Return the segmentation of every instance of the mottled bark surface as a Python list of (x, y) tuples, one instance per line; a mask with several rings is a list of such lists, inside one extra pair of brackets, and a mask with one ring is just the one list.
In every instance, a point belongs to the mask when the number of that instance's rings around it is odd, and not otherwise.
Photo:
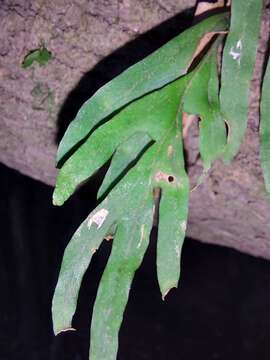
[[(102, 85), (126, 68), (151, 52), (191, 24), (195, 0), (178, 1), (126, 0), (95, 0), (19, 1), (3, 0), (0, 6), (1, 29), (0, 36), (0, 161), (24, 174), (50, 185), (54, 184), (56, 173), (54, 162), (57, 142), (83, 102)], [(270, 204), (266, 199), (259, 159), (258, 116), (258, 90), (260, 82), (260, 66), (258, 66), (254, 82), (248, 131), (240, 152), (231, 165), (227, 166), (217, 162), (204, 181), (191, 195), (188, 235), (199, 240), (229, 246), (254, 255), (270, 258)], [(28, 69), (21, 69), (21, 62), (26, 54), (43, 44), (52, 52), (53, 58), (43, 67), (36, 64)], [(193, 182), (200, 170), (200, 162), (197, 158), (196, 145), (196, 129), (191, 130), (191, 135), (186, 142), (190, 174)], [(262, 36), (262, 50), (266, 42), (270, 27), (266, 24)], [(258, 63), (262, 63), (263, 55), (260, 51)]]
[[(18, 0), (3, 0), (0, 6), (1, 29), (0, 36), (0, 94), (1, 98), (0, 159), (3, 163), (27, 175), (51, 185), (55, 183), (56, 171), (54, 165), (59, 127), (63, 130), (73, 118), (80, 105), (100, 86), (125, 68), (148, 54), (185, 28), (192, 19), (192, 13), (186, 14), (164, 27), (164, 36), (161, 28), (156, 31), (156, 40), (154, 34), (124, 49), (104, 62), (104, 58), (143, 33), (195, 4), (196, 0), (176, 1), (132, 0), (75, 0)], [(53, 58), (46, 66), (35, 65), (27, 69), (22, 69), (21, 64), (25, 55), (43, 43), (52, 52)], [(75, 88), (75, 94), (66, 101), (69, 93)], [(102, 59), (104, 64), (95, 67)], [(64, 115), (61, 109), (64, 104)]]

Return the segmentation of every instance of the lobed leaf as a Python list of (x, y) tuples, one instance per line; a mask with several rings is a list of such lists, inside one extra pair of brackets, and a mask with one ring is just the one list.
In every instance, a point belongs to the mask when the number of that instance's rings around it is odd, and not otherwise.
[(221, 79), (221, 87), (220, 96), (221, 110), (225, 118), (229, 128), (228, 141), (224, 155), (224, 161), (231, 161), (239, 149), (242, 140), (247, 126), (248, 106), (250, 82), (252, 78), (255, 63), (256, 53), (259, 36), (262, 12), (263, 0), (238, 0), (232, 2), (230, 31), (227, 38), (223, 52)]
[[(53, 316), (55, 333), (70, 327), (75, 309), (81, 281), (92, 256), (91, 249), (96, 249), (104, 237), (110, 233), (112, 228), (116, 228), (116, 236), (110, 258), (101, 281), (94, 309), (91, 331), (91, 346), (90, 355), (91, 359), (115, 359), (118, 341), (117, 336), (128, 297), (129, 288), (135, 272), (141, 262), (149, 241), (149, 235), (152, 227), (154, 202), (153, 193), (155, 188), (160, 188), (162, 192), (161, 211), (167, 209), (176, 222), (166, 234), (170, 222), (167, 214), (160, 224), (160, 231), (158, 235), (158, 255), (157, 259), (160, 288), (163, 293), (166, 286), (166, 292), (178, 283), (180, 262), (179, 253), (184, 236), (183, 222), (186, 222), (188, 202), (188, 180), (184, 170), (184, 162), (181, 138), (181, 100), (187, 81), (188, 77), (180, 79), (155, 92), (163, 94), (156, 97), (155, 108), (161, 111), (164, 107), (164, 99), (167, 99), (167, 111), (166, 125), (156, 122), (159, 129), (156, 133), (156, 143), (149, 147), (138, 161), (112, 190), (95, 211), (91, 213), (73, 237), (65, 252), (60, 274), (53, 301)], [(164, 266), (161, 262), (164, 256), (170, 259), (171, 266)], [(118, 204), (121, 199), (121, 208)], [(146, 140), (141, 144), (145, 146)]]
[[(113, 235), (112, 228), (122, 229), (124, 223), (134, 244), (138, 239), (138, 228), (148, 238), (151, 228), (154, 199), (153, 192), (155, 188), (161, 188), (160, 215), (157, 248), (157, 273), (160, 288), (163, 298), (171, 288), (177, 286), (180, 274), (180, 256), (185, 233), (189, 190), (188, 179), (184, 169), (184, 161), (182, 145), (182, 109), (186, 101), (188, 110), (201, 112), (203, 120), (208, 121), (209, 111), (204, 99), (208, 99), (208, 106), (213, 106), (213, 112), (218, 106), (216, 72), (212, 70), (216, 63), (216, 55), (217, 45), (211, 48), (206, 60), (188, 75), (134, 102), (120, 112), (109, 122), (98, 128), (80, 148), (64, 165), (60, 172), (53, 200), (61, 201), (71, 194), (81, 182), (85, 180), (115, 153), (99, 194), (102, 194), (115, 184), (127, 167), (134, 165), (134, 161), (144, 153), (141, 159), (113, 189), (97, 209), (92, 212), (75, 233), (65, 252), (53, 303), (53, 313), (55, 333), (71, 328), (71, 323), (76, 307), (79, 290), (83, 276), (91, 260), (93, 253), (108, 234)], [(117, 334), (122, 318), (122, 314), (127, 298), (121, 297), (121, 301), (117, 299), (114, 288), (107, 289), (107, 279), (118, 275), (112, 272), (110, 261), (101, 284), (100, 294), (103, 309), (109, 290), (116, 300), (108, 303), (113, 314), (117, 313), (118, 322), (112, 330), (107, 324), (111, 346), (106, 351), (113, 353), (112, 347), (117, 348)], [(96, 339), (101, 337), (95, 333), (95, 329), (104, 329), (105, 320), (102, 314), (93, 318), (94, 323), (92, 327), (93, 339), (93, 353), (106, 350)], [(116, 280), (118, 284), (131, 282), (137, 266), (135, 266), (128, 277)], [(112, 258), (121, 259), (122, 255), (113, 246)], [(146, 150), (152, 139), (157, 143)], [(119, 230), (117, 242), (123, 241)], [(135, 225), (137, 230), (131, 231), (128, 227)], [(98, 297), (95, 309), (100, 307)], [(214, 127), (209, 127), (210, 136)], [(142, 228), (143, 224), (148, 224), (146, 228)], [(214, 82), (209, 85), (213, 76)], [(125, 266), (129, 266), (130, 259)], [(118, 206), (121, 198), (121, 207)], [(192, 98), (197, 107), (192, 103)]]
[[(158, 270), (161, 290), (166, 285), (166, 292), (178, 283), (180, 261), (179, 256), (180, 246), (183, 242), (184, 234), (183, 228), (178, 229), (177, 224), (181, 225), (186, 219), (187, 214), (188, 182), (187, 177), (181, 165), (183, 158), (183, 149), (179, 140), (181, 133), (176, 128), (175, 123), (178, 118), (178, 111), (176, 116), (164, 138), (149, 148), (138, 162), (119, 183), (112, 191), (109, 196), (111, 202), (115, 201), (115, 212), (118, 207), (119, 199), (121, 199), (121, 205), (122, 213), (118, 220), (116, 235), (113, 244), (112, 252), (100, 283), (94, 308), (91, 329), (91, 335), (90, 358), (112, 360), (116, 358), (118, 343), (118, 332), (122, 321), (124, 309), (126, 305), (131, 284), (135, 272), (140, 265), (148, 245), (153, 218), (153, 209), (154, 203), (153, 192), (156, 187), (161, 187), (171, 217), (176, 217), (176, 226), (172, 225), (169, 233), (163, 233), (169, 225), (168, 221), (161, 224), (161, 230), (158, 236), (159, 249), (165, 257), (167, 262), (171, 260), (171, 266), (160, 266)], [(179, 194), (176, 201), (170, 194), (171, 187), (174, 194)], [(168, 156), (160, 157), (165, 152)], [(160, 256), (157, 261), (159, 265)]]
[(158, 91), (155, 91), (137, 100), (121, 111), (108, 122), (98, 128), (74, 154), (68, 159), (59, 172), (53, 197), (53, 201), (55, 205), (62, 205), (74, 192), (78, 186), (92, 175), (105, 163), (109, 160), (119, 145), (138, 132), (145, 132), (155, 141), (161, 138), (168, 125), (168, 121), (173, 117), (178, 106), (178, 98), (175, 94), (176, 88), (180, 91), (184, 91), (185, 79), (179, 86), (177, 81), (170, 84)]
[(184, 239), (188, 212), (189, 184), (188, 178), (185, 169), (182, 139), (182, 106), (180, 105), (176, 116), (175, 125), (164, 144), (157, 155), (158, 159), (155, 169), (155, 187), (161, 188), (161, 196), (159, 208), (158, 240), (157, 243), (157, 273), (160, 290), (164, 299), (166, 295), (172, 287), (177, 287), (180, 275), (180, 261), (181, 251)]
[[(143, 132), (156, 142), (161, 137), (167, 126), (169, 120), (179, 106), (179, 98), (174, 95), (176, 81), (135, 101), (115, 115), (111, 120), (98, 128), (65, 163), (59, 172), (53, 197), (54, 205), (61, 205), (72, 195), (79, 185), (89, 178), (105, 163), (109, 160), (120, 144), (124, 143), (137, 132)], [(207, 171), (213, 161), (221, 155), (226, 142), (226, 128), (219, 111), (218, 91), (219, 87), (217, 68), (217, 46), (221, 42), (217, 40), (204, 61), (200, 64), (189, 74), (184, 77), (185, 94), (182, 100), (185, 111), (200, 114), (202, 121), (200, 125), (200, 150)], [(134, 154), (143, 150), (144, 146), (138, 143), (138, 148)], [(100, 189), (99, 196), (104, 190)]]
[[(67, 330), (71, 329), (72, 318), (75, 312), (79, 291), (83, 276), (91, 260), (92, 256), (98, 248), (104, 238), (108, 235), (113, 235), (117, 224), (118, 219), (121, 219), (122, 213), (125, 206), (129, 207), (129, 199), (127, 199), (127, 193), (122, 192), (122, 201), (123, 207), (119, 208), (119, 190), (110, 194), (85, 220), (74, 234), (65, 251), (62, 263), (58, 281), (54, 294), (52, 310), (54, 327), (55, 334)], [(129, 186), (131, 192), (136, 191), (139, 193), (146, 191), (143, 186), (148, 185), (138, 181), (139, 179), (132, 179), (135, 181)], [(132, 206), (135, 205), (134, 200)]]
[(136, 214), (136, 218), (121, 221), (117, 228), (116, 235), (113, 242), (112, 252), (100, 283), (94, 308), (91, 329), (91, 336), (90, 359), (95, 360), (103, 359), (110, 360), (116, 359), (118, 347), (118, 333), (122, 320), (125, 307), (127, 303), (131, 285), (135, 272), (141, 263), (149, 242), (149, 237), (152, 225), (152, 200), (149, 196), (140, 210), (141, 214)]
[(269, 94), (270, 84), (270, 63), (268, 58), (268, 62), (263, 82), (261, 102), (261, 108), (260, 131), (260, 150), (261, 164), (264, 178), (265, 182), (265, 186), (269, 196), (270, 192), (270, 98)]
[(226, 30), (228, 26), (228, 13), (215, 15), (201, 22), (180, 34), (156, 51), (141, 61), (131, 67), (101, 88), (82, 106), (73, 122), (69, 126), (59, 146), (57, 156), (57, 163), (67, 156), (71, 149), (88, 135), (93, 128), (95, 127), (104, 119), (132, 101), (148, 93), (165, 85), (186, 73), (190, 65), (200, 41), (207, 32), (218, 32)]
[(53, 299), (52, 308), (54, 332), (55, 334), (72, 329), (72, 319), (75, 312), (79, 291), (83, 276), (90, 262), (93, 255), (99, 247), (104, 237), (110, 234), (112, 226), (115, 220), (114, 213), (108, 210), (103, 202), (95, 209), (79, 227), (73, 236), (65, 250), (60, 272)]
[[(97, 208), (91, 213), (74, 234), (65, 252), (53, 301), (53, 320), (55, 333), (71, 328), (82, 279), (94, 253), (106, 236), (114, 236), (112, 251), (100, 283), (92, 317), (90, 356), (91, 360), (114, 360), (117, 354), (118, 342), (118, 333), (134, 275), (141, 263), (148, 246), (156, 204), (154, 196), (158, 188), (160, 194), (157, 251), (157, 276), (163, 299), (171, 288), (178, 285), (180, 274), (180, 256), (185, 233), (188, 209), (189, 183), (185, 169), (182, 138), (182, 111), (196, 113), (201, 117), (200, 130), (200, 149), (206, 170), (222, 153), (226, 140), (225, 124), (220, 112), (219, 93), (219, 83), (217, 65), (217, 52), (221, 39), (217, 39), (210, 48), (202, 62), (190, 73), (182, 76), (187, 71), (200, 39), (207, 31), (223, 31), (227, 25), (227, 14), (212, 17), (179, 36), (141, 62), (135, 65), (99, 90), (82, 108), (68, 130), (59, 148), (58, 160), (62, 159), (77, 143), (88, 135), (91, 130), (97, 127), (93, 132), (66, 161), (59, 172), (53, 198), (54, 204), (61, 205), (69, 198), (79, 185), (85, 181), (111, 158), (111, 163), (98, 194), (99, 198), (107, 195)], [(109, 121), (100, 126), (100, 122), (113, 113)]]
[(152, 140), (148, 134), (140, 132), (137, 132), (129, 138), (124, 142), (120, 144), (115, 153), (111, 162), (110, 167), (99, 189), (98, 194), (98, 198), (102, 197), (117, 181), (118, 179), (122, 177), (124, 173), (132, 164), (140, 154), (152, 141)]

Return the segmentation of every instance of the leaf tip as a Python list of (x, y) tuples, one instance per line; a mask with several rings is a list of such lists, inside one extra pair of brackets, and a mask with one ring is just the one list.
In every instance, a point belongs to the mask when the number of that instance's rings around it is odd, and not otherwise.
[(54, 206), (60, 206), (64, 204), (64, 200), (59, 196), (57, 192), (57, 188), (56, 188), (53, 194), (52, 201), (52, 202)]
[(177, 289), (178, 285), (177, 283), (175, 284), (171, 286), (170, 286), (164, 290), (162, 292), (162, 300), (165, 301), (165, 297), (167, 296), (171, 289), (172, 290), (173, 288)]
[(58, 335), (63, 332), (72, 331), (76, 331), (76, 329), (72, 327), (66, 327), (68, 328), (56, 329), (54, 330), (54, 334), (57, 335)]

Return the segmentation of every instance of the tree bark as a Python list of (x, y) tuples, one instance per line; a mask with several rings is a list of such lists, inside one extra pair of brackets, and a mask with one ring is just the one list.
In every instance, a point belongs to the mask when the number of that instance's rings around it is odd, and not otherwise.
[[(150, 0), (56, 0), (22, 1), (3, 0), (0, 7), (1, 28), (0, 39), (0, 94), (1, 98), (0, 161), (24, 174), (50, 185), (54, 185), (56, 174), (54, 163), (57, 144), (69, 122), (73, 119), (80, 106), (88, 98), (101, 86), (126, 68), (150, 53), (191, 24), (196, 0), (179, 1), (175, 0), (158, 1)], [(241, 150), (231, 165), (225, 166), (222, 162), (217, 161), (201, 185), (191, 192), (189, 219), (187, 232), (188, 236), (207, 242), (229, 246), (252, 255), (270, 258), (270, 204), (267, 200), (260, 167), (258, 129), (258, 103), (264, 56), (269, 35), (269, 13), (265, 11), (256, 71), (255, 70), (250, 107), (249, 125)], [(185, 142), (189, 172), (193, 185), (201, 169), (200, 159), (198, 160), (196, 123), (193, 123)], [(52, 59), (44, 66), (34, 65), (27, 69), (22, 69), (21, 64), (25, 55), (43, 44), (52, 54)]]

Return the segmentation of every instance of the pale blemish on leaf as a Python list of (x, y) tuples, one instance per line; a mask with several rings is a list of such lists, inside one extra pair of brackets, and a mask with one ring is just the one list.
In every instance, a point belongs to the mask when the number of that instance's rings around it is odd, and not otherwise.
[(186, 221), (182, 221), (181, 225), (179, 226), (181, 226), (181, 230), (185, 233), (186, 229), (186, 224), (187, 226)]
[(137, 248), (140, 248), (142, 244), (144, 238), (145, 232), (145, 225), (144, 223), (141, 227), (140, 232), (140, 240), (137, 246)]
[(181, 248), (177, 245), (175, 247), (175, 251), (178, 259), (179, 257), (180, 259), (181, 252)]
[(102, 209), (100, 210), (92, 216), (90, 218), (88, 221), (87, 225), (88, 229), (90, 229), (93, 222), (94, 223), (97, 225), (97, 229), (99, 229), (101, 227), (109, 213), (110, 212), (106, 209)]
[(167, 153), (169, 158), (170, 157), (174, 154), (174, 149), (172, 145), (169, 145), (168, 148)]

